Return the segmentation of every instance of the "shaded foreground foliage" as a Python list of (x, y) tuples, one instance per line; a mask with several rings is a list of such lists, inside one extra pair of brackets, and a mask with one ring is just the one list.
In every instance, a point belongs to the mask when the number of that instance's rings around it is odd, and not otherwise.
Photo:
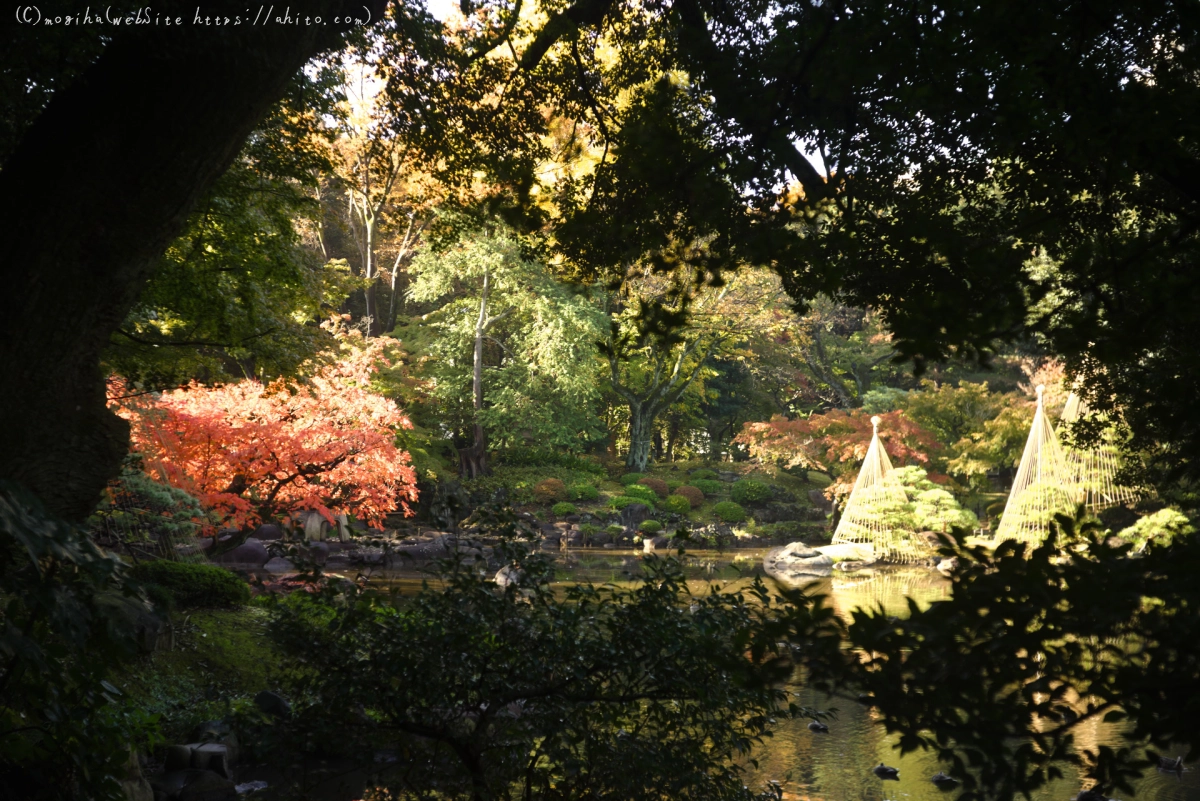
[[(360, 756), (379, 782), (401, 797), (494, 798), (745, 799), (774, 797), (746, 788), (739, 760), (769, 734), (774, 718), (801, 713), (781, 685), (795, 667), (788, 648), (776, 642), (773, 618), (783, 616), (798, 628), (830, 616), (821, 605), (780, 605), (760, 582), (747, 592), (713, 591), (691, 597), (677, 560), (648, 559), (634, 588), (579, 586), (552, 592), (550, 564), (543, 556), (525, 554), (520, 530), (512, 519), (500, 515), (489, 522), (505, 536), (500, 547), (513, 562), (512, 583), (502, 589), (465, 561), (450, 561), (441, 567), (442, 586), (428, 586), (413, 599), (390, 597), (326, 583), (318, 593), (297, 593), (278, 605), (274, 629), (294, 668), (297, 715), (291, 724), (296, 743), (336, 743), (345, 756)], [(374, 756), (381, 750), (395, 753), (396, 764), (380, 763)]]
[[(1129, 780), (1154, 763), (1155, 749), (1185, 746), (1187, 762), (1195, 759), (1200, 741), (1200, 703), (1194, 691), (1200, 684), (1199, 622), (1195, 614), (1200, 595), (1193, 578), (1200, 567), (1200, 543), (1194, 535), (1178, 537), (1171, 544), (1156, 540), (1134, 557), (1133, 544), (1116, 539), (1081, 513), (1074, 518), (1058, 514), (1056, 532), (1027, 554), (1023, 545), (1007, 541), (993, 552), (963, 544), (964, 531), (947, 540), (944, 552), (960, 559), (951, 598), (921, 611), (913, 601), (903, 621), (878, 611), (857, 611), (847, 631), (849, 642), (864, 658), (846, 664), (824, 663), (811, 677), (824, 687), (868, 693), (888, 731), (901, 733), (901, 750), (932, 749), (964, 783), (964, 798), (1025, 795), (1062, 774), (1062, 765), (1079, 764), (1099, 792), (1132, 792)], [(1127, 745), (1076, 749), (1088, 723), (1125, 721)]]
[(124, 799), (118, 779), (130, 757), (130, 747), (153, 732), (153, 720), (116, 703), (120, 692), (105, 679), (113, 665), (134, 653), (130, 622), (147, 609), (143, 600), (124, 588), (122, 563), (98, 550), (78, 528), (48, 518), (37, 502), (7, 486), (0, 486), (0, 783), (6, 797), (30, 799)]

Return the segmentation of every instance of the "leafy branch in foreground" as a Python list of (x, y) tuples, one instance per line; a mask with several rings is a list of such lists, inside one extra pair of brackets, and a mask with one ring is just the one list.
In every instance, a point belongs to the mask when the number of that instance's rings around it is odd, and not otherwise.
[[(1081, 512), (1074, 518), (1058, 514), (1055, 530), (1043, 545), (1026, 554), (1021, 544), (1005, 542), (992, 553), (965, 545), (962, 531), (947, 540), (943, 553), (959, 558), (952, 597), (922, 611), (911, 601), (907, 619), (888, 618), (881, 610), (856, 612), (847, 632), (851, 645), (865, 655), (846, 675), (843, 662), (817, 671), (812, 676), (822, 687), (864, 690), (878, 707), (887, 731), (901, 733), (900, 750), (932, 749), (964, 783), (963, 798), (1023, 796), (1062, 774), (1062, 765), (1080, 765), (1099, 792), (1132, 791), (1129, 781), (1152, 763), (1156, 749), (1185, 746), (1192, 760), (1200, 743), (1200, 703), (1192, 690), (1200, 684), (1199, 621), (1194, 613), (1200, 598), (1194, 577), (1200, 567), (1200, 543), (1194, 535), (1176, 538), (1169, 544), (1152, 541), (1138, 557), (1131, 554), (1132, 545), (1112, 537)], [(1076, 750), (1076, 735), (1086, 723), (1125, 723), (1126, 746)]]
[(294, 732), (300, 742), (336, 744), (346, 756), (394, 752), (394, 763), (367, 765), (378, 783), (400, 797), (474, 798), (752, 799), (774, 797), (745, 788), (744, 767), (754, 746), (770, 735), (775, 718), (801, 713), (781, 687), (795, 666), (787, 647), (777, 644), (771, 619), (807, 613), (809, 607), (782, 605), (759, 582), (743, 593), (714, 588), (704, 596), (691, 596), (677, 559), (649, 559), (632, 587), (586, 585), (553, 591), (549, 561), (526, 553), (515, 520), (506, 513), (485, 513), (484, 530), (500, 534), (496, 549), (511, 561), (511, 583), (502, 588), (462, 559), (442, 564), (437, 585), (428, 585), (413, 598), (388, 597), (344, 585), (290, 596), (276, 607), (274, 632), (290, 655), (298, 701)]

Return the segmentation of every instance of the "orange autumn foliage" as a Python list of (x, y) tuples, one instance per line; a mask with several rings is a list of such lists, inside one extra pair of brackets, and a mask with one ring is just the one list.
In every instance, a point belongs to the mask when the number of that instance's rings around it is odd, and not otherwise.
[(115, 411), (130, 422), (133, 448), (143, 455), (147, 471), (168, 484), (187, 491), (229, 525), (244, 527), (283, 518), (299, 510), (314, 510), (330, 520), (338, 513), (349, 513), (376, 526), (398, 508), (411, 515), (408, 503), (416, 500), (416, 479), (408, 453), (395, 447), (396, 428), (411, 428), (411, 423), (394, 402), (369, 390), (370, 377), (380, 363), (387, 364), (380, 342), (360, 348), (343, 341), (341, 358), (332, 364), (310, 365), (313, 374), (303, 383), (279, 380), (265, 385), (253, 379), (211, 388), (195, 383), (185, 388), (154, 395), (127, 397), (120, 378), (109, 379), (109, 398)]
[[(763, 461), (824, 472), (836, 481), (826, 492), (831, 495), (845, 494), (853, 484), (859, 466), (866, 455), (872, 436), (871, 415), (860, 409), (848, 411), (836, 410), (793, 420), (780, 416), (773, 417), (769, 422), (747, 422), (734, 442), (748, 446), (751, 455)], [(940, 446), (932, 434), (906, 417), (901, 410), (880, 414), (879, 436), (882, 445), (896, 465), (924, 464), (929, 461), (928, 454)]]

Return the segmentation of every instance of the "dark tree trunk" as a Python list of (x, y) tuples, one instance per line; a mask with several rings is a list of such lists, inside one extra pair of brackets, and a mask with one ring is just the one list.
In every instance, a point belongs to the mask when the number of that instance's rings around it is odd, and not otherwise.
[(630, 472), (645, 472), (649, 463), (652, 438), (652, 428), (655, 416), (640, 404), (630, 404), (630, 446), (626, 464)]
[[(0, 395), (0, 478), (25, 484), (56, 513), (77, 521), (87, 515), (127, 450), (128, 425), (107, 410), (99, 356), (110, 335), (134, 303), (159, 254), (181, 230), (194, 203), (232, 162), (249, 132), (309, 57), (342, 39), (334, 26), (280, 26), (221, 29), (189, 26), (121, 33), (74, 83), (57, 94), (0, 169), (0, 218), (8, 230), (0, 245), (0, 266), (10, 303), (0, 323), (0, 359), (5, 389)], [(364, 14), (363, 4), (324, 1), (304, 10), (330, 19), (337, 13)], [(385, 4), (366, 0), (377, 20)]]

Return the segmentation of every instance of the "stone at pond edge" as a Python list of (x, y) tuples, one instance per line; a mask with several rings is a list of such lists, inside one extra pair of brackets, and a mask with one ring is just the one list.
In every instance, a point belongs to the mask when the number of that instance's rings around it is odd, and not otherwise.
[(637, 503), (632, 503), (621, 510), (618, 517), (622, 525), (629, 529), (637, 529), (640, 524), (649, 517), (650, 512), (648, 508), (645, 504)]
[(289, 717), (291, 714), (291, 707), (289, 702), (281, 696), (275, 693), (264, 690), (254, 696), (254, 704), (263, 712), (274, 717)]
[(501, 568), (495, 575), (494, 581), (501, 589), (518, 583), (521, 577), (521, 571), (515, 567), (510, 565)]
[(796, 542), (785, 546), (771, 549), (764, 557), (763, 562), (764, 571), (775, 580), (786, 586), (797, 586), (806, 584), (817, 578), (831, 576), (833, 561), (830, 557), (815, 550), (800, 542)]
[(288, 559), (281, 557), (273, 557), (263, 565), (263, 569), (272, 573), (277, 573), (290, 572), (296, 569), (293, 563)]
[(268, 562), (270, 556), (264, 544), (256, 538), (248, 538), (244, 543), (227, 552), (214, 557), (213, 561), (224, 564), (246, 564), (261, 567)]

